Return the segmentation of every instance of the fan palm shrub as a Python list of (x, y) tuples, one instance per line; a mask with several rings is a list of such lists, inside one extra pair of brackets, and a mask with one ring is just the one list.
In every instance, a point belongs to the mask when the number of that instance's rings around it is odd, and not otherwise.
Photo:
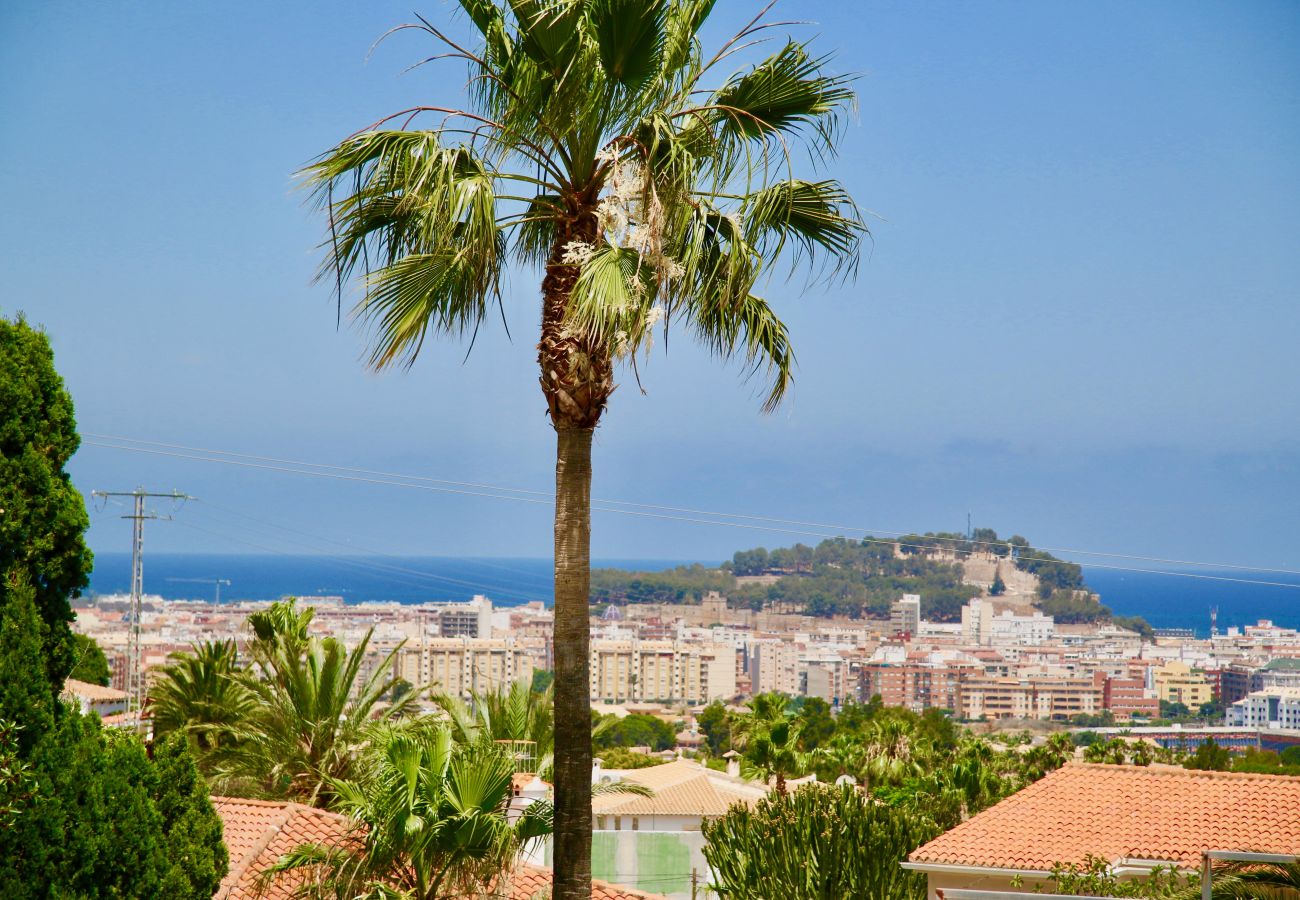
[(486, 739), (466, 745), (456, 743), (448, 726), (431, 729), (389, 729), (377, 734), (372, 760), (351, 778), (330, 780), (335, 809), (349, 817), (355, 827), (352, 838), (341, 845), (301, 845), (266, 872), (268, 884), (287, 872), (297, 872), (304, 883), (298, 893), (311, 897), (381, 897), (408, 900), (483, 896), (506, 881), (521, 848), (550, 831), (549, 808), (534, 804), (511, 816), (513, 763), (507, 751)]
[[(1249, 863), (1228, 863), (1216, 868), (1212, 882), (1211, 896), (1216, 900), (1300, 900), (1300, 860), (1288, 863), (1253, 864)], [(1200, 897), (1199, 893), (1188, 891), (1187, 897)]]
[(527, 754), (532, 760), (518, 760), (536, 773), (550, 767), (554, 745), (553, 697), (550, 689), (534, 692), (527, 683), (517, 681), (493, 691), (473, 692), (468, 700), (443, 694), (433, 696), (433, 702), (445, 712), (452, 728), (453, 737), (460, 743), (473, 743), (480, 739), (514, 744), (518, 752)]

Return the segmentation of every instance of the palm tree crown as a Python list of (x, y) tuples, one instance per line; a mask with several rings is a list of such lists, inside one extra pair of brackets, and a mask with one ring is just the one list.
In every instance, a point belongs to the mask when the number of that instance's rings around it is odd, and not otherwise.
[[(332, 227), (325, 269), (341, 285), (364, 268), (357, 315), (372, 327), (372, 365), (412, 362), (428, 333), (474, 331), (499, 299), (502, 272), (510, 262), (546, 265), (548, 299), (561, 305), (543, 310), (542, 383), (554, 421), (594, 425), (613, 385), (613, 364), (650, 345), (654, 325), (679, 319), (712, 350), (770, 370), (768, 406), (778, 403), (789, 387), (794, 361), (785, 327), (756, 291), (760, 278), (785, 247), (807, 262), (815, 251), (835, 269), (854, 265), (863, 228), (857, 210), (838, 181), (796, 178), (793, 141), (800, 141), (817, 161), (833, 155), (837, 126), (852, 96), (845, 77), (830, 75), (805, 44), (790, 40), (766, 59), (705, 86), (731, 57), (765, 34), (761, 15), (707, 60), (697, 34), (714, 4), (709, 0), (514, 0), (505, 7), (485, 0), (461, 0), (479, 39), (471, 50), (426, 21), (408, 27), (428, 32), (470, 70), (469, 106), (462, 109), (426, 106), (402, 111), (343, 141), (305, 171), (329, 213)], [(442, 118), (430, 129), (409, 129), (423, 114)]]

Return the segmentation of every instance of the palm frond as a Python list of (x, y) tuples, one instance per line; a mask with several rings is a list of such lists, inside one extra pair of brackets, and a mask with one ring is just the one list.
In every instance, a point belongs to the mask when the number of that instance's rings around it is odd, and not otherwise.
[(568, 320), (571, 326), (599, 344), (609, 346), (619, 355), (621, 348), (638, 345), (645, 328), (646, 314), (657, 291), (654, 271), (635, 250), (606, 244), (595, 250), (582, 266), (570, 297)]
[(827, 60), (810, 55), (805, 44), (791, 40), (780, 50), (744, 73), (732, 77), (711, 99), (709, 104), (718, 116), (722, 135), (729, 140), (769, 140), (780, 134), (802, 134), (821, 153), (834, 153), (840, 117), (853, 98), (849, 77), (828, 74), (824, 71)]
[(587, 14), (596, 38), (601, 63), (608, 77), (630, 91), (639, 91), (658, 70), (666, 36), (668, 5), (664, 0), (593, 0), (587, 6)]
[[(465, 146), (444, 147), (439, 132), (373, 131), (345, 141), (306, 170), (306, 181), (330, 213), (331, 235), (323, 274), (330, 274), (340, 288), (361, 266), (366, 272), (355, 314), (372, 329), (371, 365), (378, 368), (415, 359), (427, 333), (462, 334), (482, 321), (489, 303), (497, 299), (505, 246), (498, 222), (494, 170)], [(349, 183), (353, 189), (337, 200), (334, 192)]]
[[(792, 151), (807, 148), (815, 168), (833, 155), (841, 123), (852, 102), (851, 78), (832, 72), (828, 59), (793, 37), (772, 54), (711, 86), (701, 82), (716, 64), (766, 38), (765, 31), (792, 24), (768, 20), (769, 3), (706, 63), (700, 30), (718, 4), (707, 0), (458, 0), (475, 38), (470, 46), (453, 39), (425, 18), (413, 26), (444, 45), (431, 59), (449, 58), (469, 68), (469, 108), (414, 106), (396, 130), (380, 122), (340, 143), (305, 169), (306, 184), (329, 213), (331, 228), (322, 270), (342, 296), (346, 285), (361, 289), (353, 314), (368, 330), (369, 363), (376, 368), (413, 362), (428, 337), (475, 335), (492, 305), (501, 308), (500, 284), (507, 254), (525, 265), (578, 266), (578, 279), (566, 301), (564, 326), (582, 348), (574, 365), (605, 373), (610, 363), (649, 348), (656, 320), (683, 319), (711, 350), (723, 356), (743, 355), (752, 373), (767, 370), (769, 411), (788, 390), (793, 364), (787, 332), (755, 284), (789, 258), (792, 274), (806, 262), (809, 273), (853, 274), (865, 228), (850, 196), (837, 181), (796, 176)], [(408, 130), (415, 116), (437, 113), (447, 117), (431, 130)], [(585, 234), (582, 247), (561, 246), (560, 234)]]
[(814, 260), (819, 249), (836, 267), (855, 268), (861, 238), (866, 230), (851, 197), (838, 182), (831, 180), (815, 182), (790, 179), (777, 182), (755, 192), (746, 199), (746, 226), (749, 233), (756, 236), (756, 248), (767, 258), (777, 257), (788, 241), (795, 243), (795, 266), (801, 259)]

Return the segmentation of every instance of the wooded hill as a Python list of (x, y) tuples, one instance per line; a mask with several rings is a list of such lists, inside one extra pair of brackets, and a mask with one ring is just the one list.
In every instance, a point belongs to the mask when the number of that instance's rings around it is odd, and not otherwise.
[(781, 608), (816, 616), (887, 617), (890, 603), (906, 592), (921, 595), (923, 616), (932, 621), (960, 621), (960, 609), (969, 599), (987, 593), (983, 587), (964, 582), (963, 562), (975, 553), (995, 559), (998, 571), (1015, 569), (1035, 576), (1037, 587), (1034, 605), (1063, 622), (1093, 621), (1110, 617), (1110, 611), (1089, 596), (1080, 567), (1034, 548), (1020, 535), (1001, 540), (993, 529), (981, 528), (967, 535), (950, 533), (913, 534), (896, 538), (828, 539), (813, 547), (802, 544), (770, 550), (762, 548), (740, 551), (717, 569), (696, 564), (658, 572), (634, 572), (617, 569), (599, 569), (592, 571), (592, 604), (627, 603), (693, 603), (711, 589), (725, 594), (733, 607)]

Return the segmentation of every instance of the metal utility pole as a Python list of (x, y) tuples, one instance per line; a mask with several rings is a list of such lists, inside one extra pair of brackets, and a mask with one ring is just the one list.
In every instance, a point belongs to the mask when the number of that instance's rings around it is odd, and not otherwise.
[(132, 565), (126, 683), (128, 720), (139, 726), (145, 698), (145, 681), (143, 667), (141, 641), (141, 607), (143, 592), (143, 522), (147, 519), (171, 518), (145, 511), (145, 500), (151, 497), (184, 501), (194, 498), (176, 491), (165, 493), (149, 492), (142, 488), (129, 492), (92, 491), (92, 496), (105, 498), (116, 497), (133, 497), (133, 513), (121, 517), (133, 520), (132, 547)]

